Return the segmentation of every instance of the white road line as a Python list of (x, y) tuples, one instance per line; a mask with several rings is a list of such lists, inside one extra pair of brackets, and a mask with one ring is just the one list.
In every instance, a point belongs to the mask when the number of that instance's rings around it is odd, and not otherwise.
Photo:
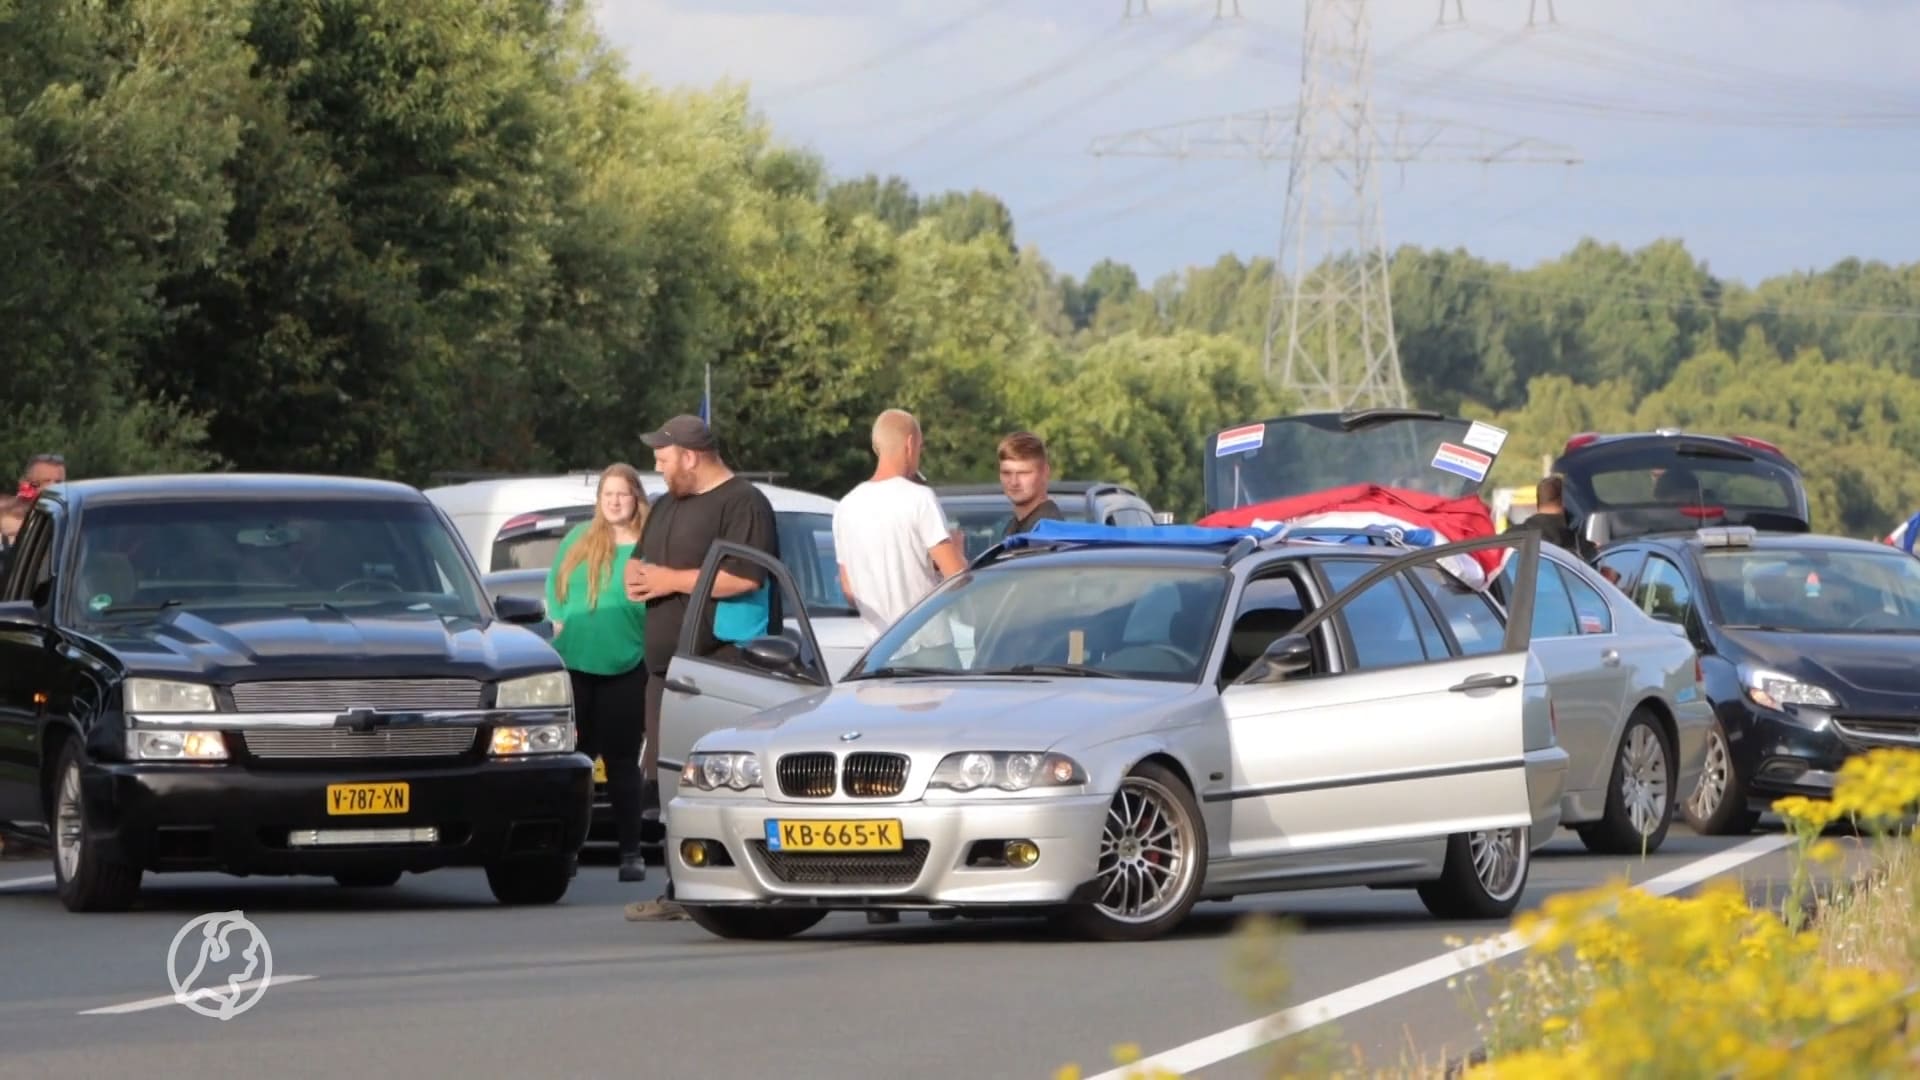
[[(120, 1015), (159, 1008), (180, 1003), (172, 994), (120, 1004), (79, 1011), (78, 1015)], [(296, 974), (292, 975), (275, 975), (264, 981), (268, 987), (316, 979), (314, 975)], [(263, 980), (255, 979), (235, 985), (235, 990), (250, 990), (262, 984)]]
[[(1158, 1068), (1185, 1075), (1330, 1021), (1379, 1004), (1527, 948), (1525, 940), (1511, 931), (1489, 941), (1468, 945), (1258, 1019), (1094, 1076), (1089, 1080), (1120, 1080)], [(1764, 835), (1688, 864), (1636, 886), (1640, 890), (1659, 897), (1678, 892), (1794, 843), (1791, 834)]]
[(0, 880), (0, 891), (12, 889), (22, 889), (30, 887), (54, 883), (56, 878), (51, 874), (4, 880)]

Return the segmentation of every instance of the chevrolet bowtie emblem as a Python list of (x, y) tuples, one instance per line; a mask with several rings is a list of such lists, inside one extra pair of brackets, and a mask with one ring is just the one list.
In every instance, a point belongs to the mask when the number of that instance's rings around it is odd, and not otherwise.
[(856, 740), (861, 737), (861, 733), (857, 731), (851, 731), (841, 735), (840, 740), (844, 742), (848, 742)]

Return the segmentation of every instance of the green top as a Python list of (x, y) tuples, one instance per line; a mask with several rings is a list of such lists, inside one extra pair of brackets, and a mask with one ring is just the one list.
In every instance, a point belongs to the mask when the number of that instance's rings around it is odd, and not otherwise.
[(602, 583), (597, 607), (589, 607), (588, 566), (584, 560), (573, 568), (567, 583), (567, 596), (564, 603), (556, 598), (557, 574), (569, 551), (589, 526), (583, 522), (568, 534), (557, 549), (545, 588), (548, 619), (562, 624), (551, 643), (569, 669), (597, 675), (617, 675), (630, 671), (642, 661), (646, 605), (632, 601), (626, 595), (622, 570), (635, 545), (617, 544), (606, 580)]

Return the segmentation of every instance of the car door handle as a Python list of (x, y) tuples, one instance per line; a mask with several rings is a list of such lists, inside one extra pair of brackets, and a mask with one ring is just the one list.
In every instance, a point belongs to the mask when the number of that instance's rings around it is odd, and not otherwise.
[(1513, 675), (1481, 674), (1469, 678), (1448, 688), (1450, 692), (1468, 692), (1478, 690), (1511, 688), (1520, 681)]
[(698, 687), (691, 682), (680, 678), (667, 678), (664, 683), (664, 689), (691, 696), (699, 696), (701, 692)]
[(1602, 651), (1601, 658), (1604, 665), (1608, 667), (1616, 667), (1620, 665), (1620, 656), (1618, 650), (1613, 648), (1609, 648)]

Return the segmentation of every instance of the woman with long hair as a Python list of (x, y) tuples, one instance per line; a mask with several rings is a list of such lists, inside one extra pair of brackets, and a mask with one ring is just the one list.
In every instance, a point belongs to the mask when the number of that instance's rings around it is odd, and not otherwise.
[(647, 673), (643, 661), (645, 604), (629, 600), (621, 583), (624, 566), (639, 539), (649, 509), (639, 472), (631, 465), (616, 462), (600, 474), (594, 517), (570, 531), (558, 548), (546, 585), (547, 612), (554, 627), (553, 645), (570, 672), (581, 752), (603, 758), (618, 835), (621, 881), (644, 881), (646, 868), (640, 849), (641, 815), (641, 781), (639, 757), (643, 736)]

